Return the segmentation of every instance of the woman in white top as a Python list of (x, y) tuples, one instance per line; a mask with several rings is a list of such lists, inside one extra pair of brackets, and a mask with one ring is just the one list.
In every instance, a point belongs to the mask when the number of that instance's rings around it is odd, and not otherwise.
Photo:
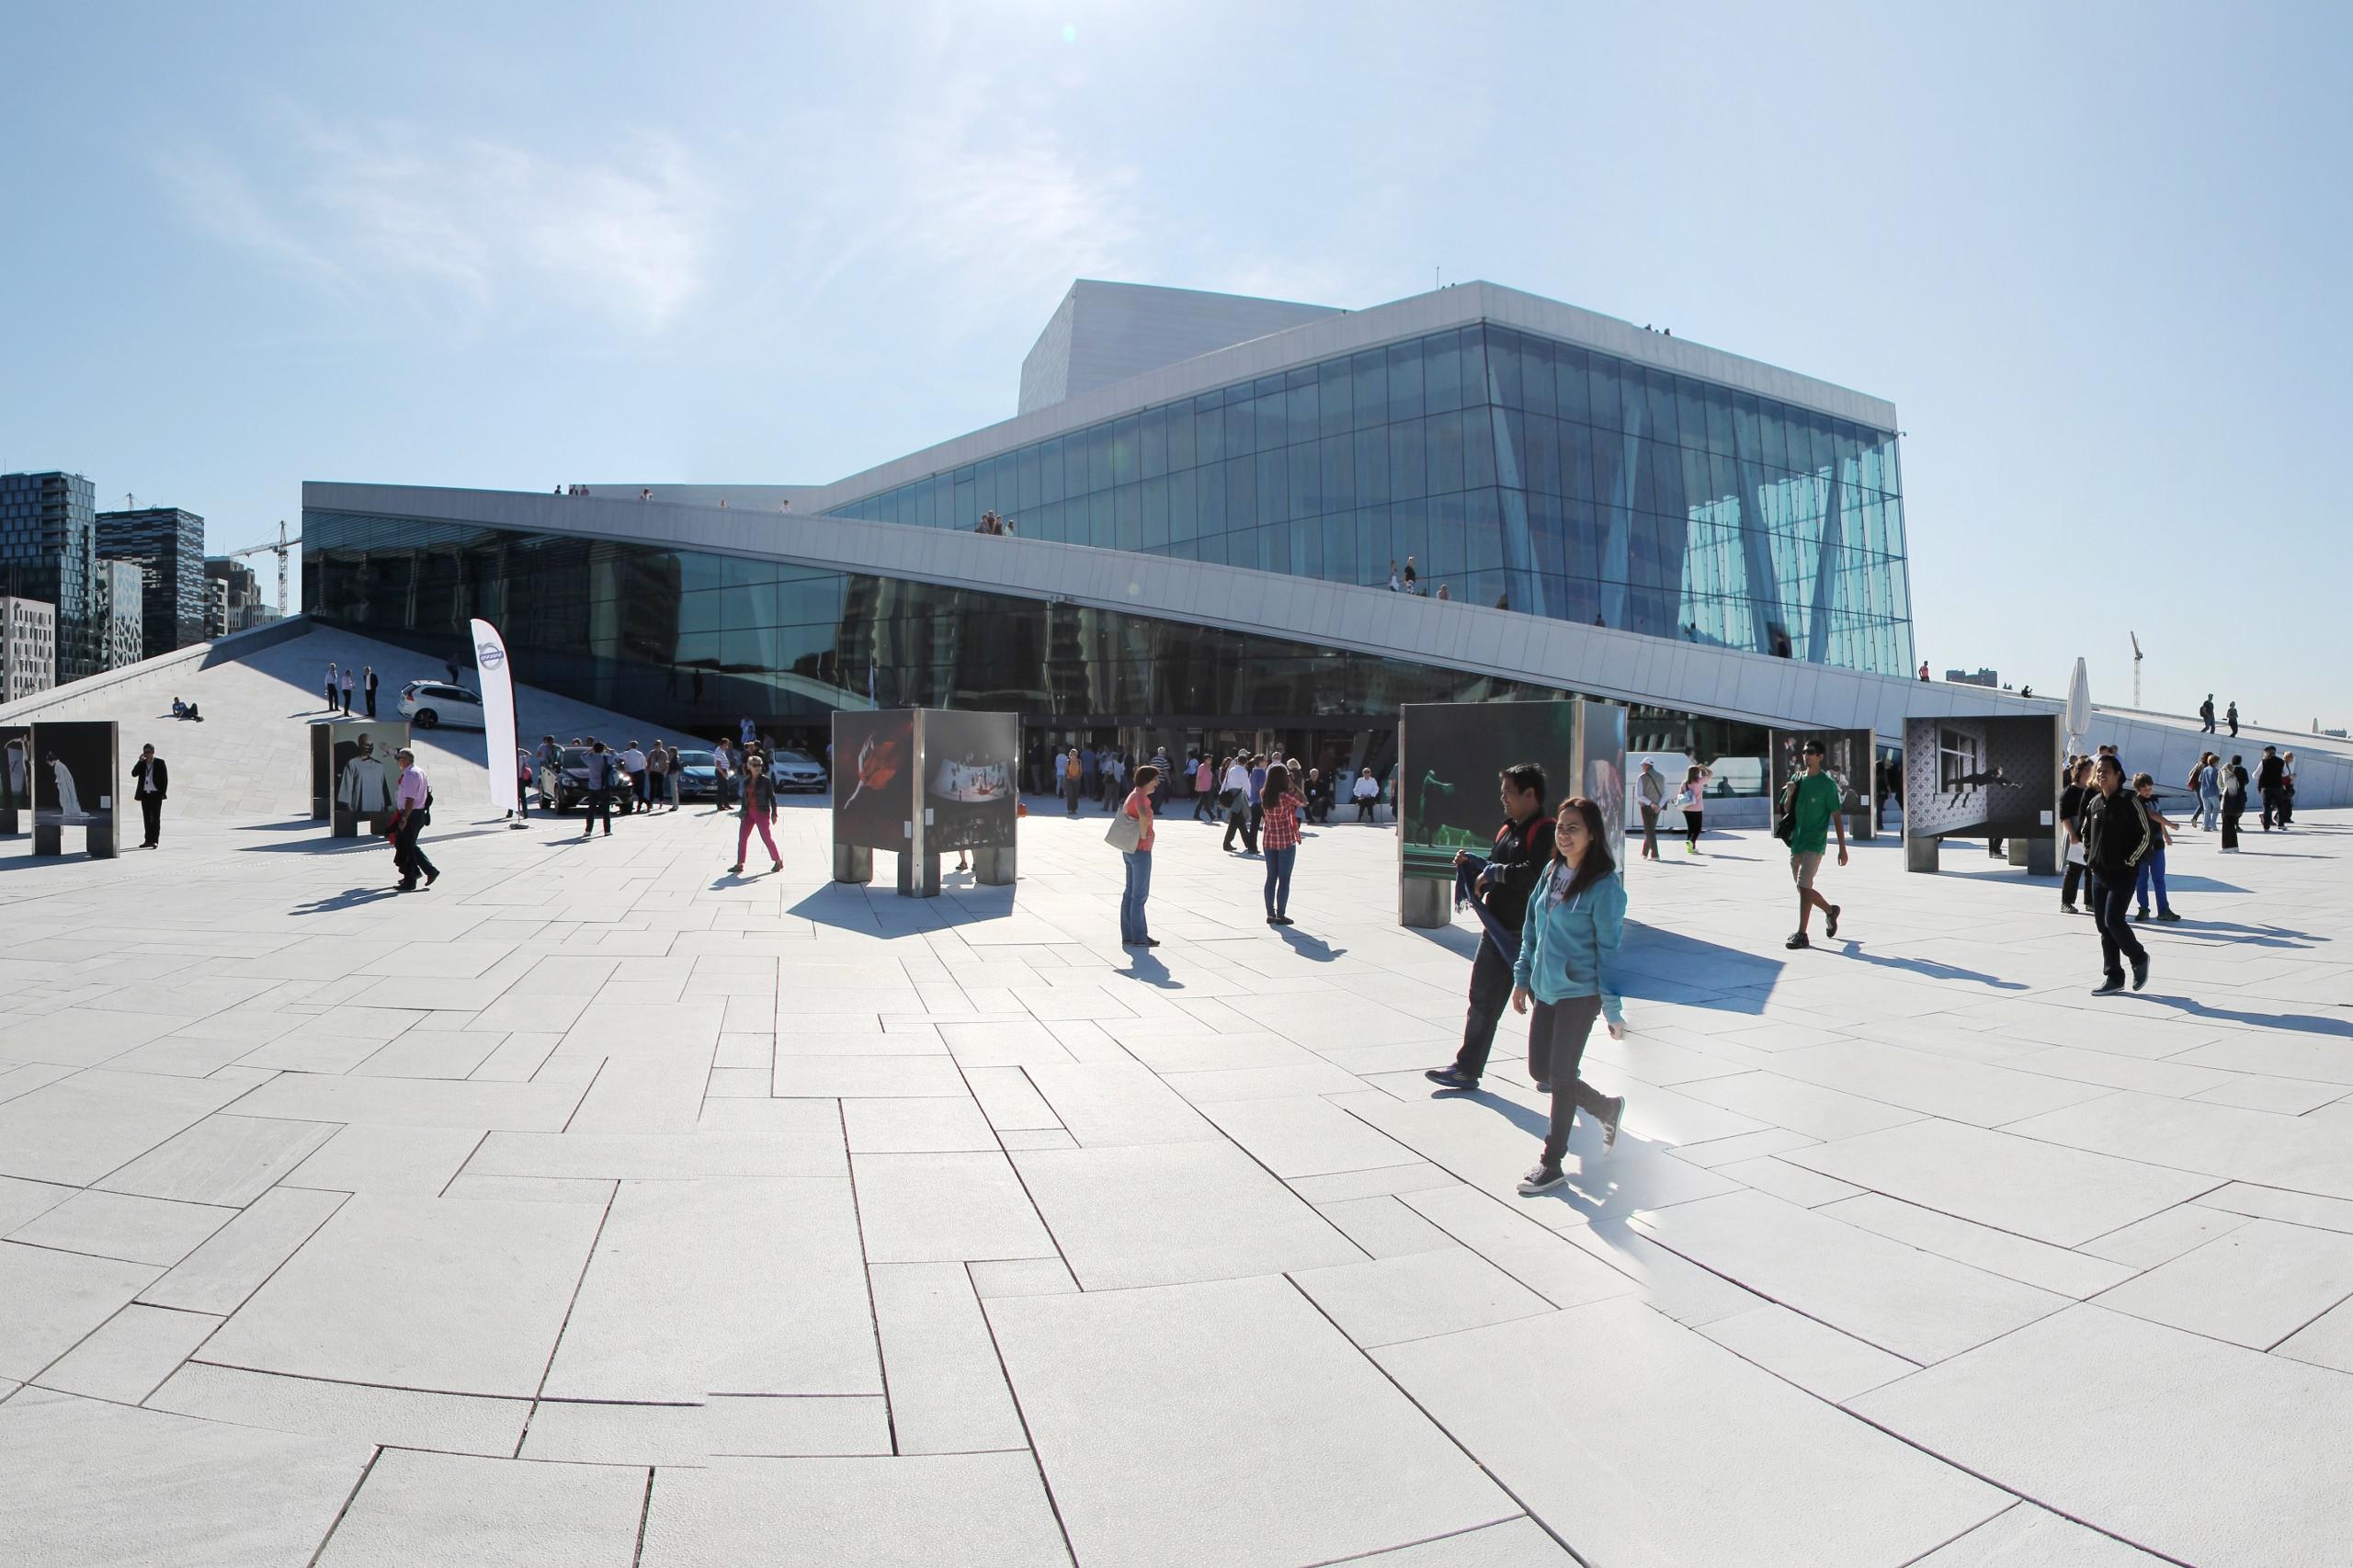
[(1350, 793), (1358, 807), (1359, 823), (1373, 823), (1381, 788), (1369, 767), (1361, 767)]
[(1698, 843), (1703, 829), (1704, 798), (1706, 785), (1713, 777), (1712, 770), (1695, 763), (1688, 770), (1677, 801), (1684, 812), (1687, 836), (1687, 855), (1698, 854)]

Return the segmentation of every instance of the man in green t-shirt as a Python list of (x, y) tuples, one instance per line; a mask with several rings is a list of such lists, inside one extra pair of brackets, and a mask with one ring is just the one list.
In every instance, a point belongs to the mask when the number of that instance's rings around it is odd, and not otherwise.
[(1799, 927), (1784, 945), (1792, 949), (1811, 947), (1808, 929), (1813, 909), (1818, 905), (1825, 915), (1825, 937), (1836, 937), (1841, 906), (1829, 903), (1813, 886), (1825, 850), (1829, 830), (1835, 825), (1838, 842), (1837, 863), (1843, 868), (1848, 860), (1842, 809), (1842, 790), (1837, 780), (1824, 770), (1824, 746), (1819, 739), (1809, 739), (1802, 747), (1803, 772), (1785, 786), (1794, 825), (1789, 838), (1792, 873), (1798, 892)]

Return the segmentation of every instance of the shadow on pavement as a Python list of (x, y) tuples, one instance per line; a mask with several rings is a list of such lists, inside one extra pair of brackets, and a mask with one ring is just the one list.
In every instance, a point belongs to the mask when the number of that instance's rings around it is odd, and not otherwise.
[(1866, 952), (1859, 940), (1845, 939), (1841, 956), (1875, 966), (1904, 970), (1932, 979), (1965, 981), (2004, 990), (2019, 991), (2029, 989), (2027, 983), (2003, 980), (1990, 974), (1928, 959), (1883, 957)]
[(296, 906), (290, 913), (300, 915), (336, 913), (398, 897), (398, 893), (391, 888), (354, 889)]
[(877, 929), (877, 915), (866, 898), (869, 886), (890, 891), (884, 884), (828, 882), (785, 911), (788, 915), (810, 920), (817, 924), (872, 935)]
[(1316, 962), (1332, 962), (1349, 949), (1334, 948), (1321, 939), (1297, 931), (1295, 927), (1275, 927), (1281, 940), (1299, 956)]
[(1150, 949), (1130, 949), (1131, 960), (1129, 968), (1114, 973), (1165, 990), (1185, 989), (1184, 983), (1175, 979), (1167, 966)]
[(2197, 1017), (2237, 1023), (2257, 1028), (2353, 1039), (2353, 1021), (2311, 1015), (2267, 1014), (2212, 1006), (2186, 996), (2148, 994), (2143, 999), (2172, 1006)]

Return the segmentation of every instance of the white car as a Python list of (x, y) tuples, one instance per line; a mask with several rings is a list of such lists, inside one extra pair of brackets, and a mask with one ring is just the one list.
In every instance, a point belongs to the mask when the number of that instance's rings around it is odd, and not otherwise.
[(826, 775), (822, 766), (804, 754), (790, 750), (779, 750), (773, 754), (772, 785), (779, 790), (801, 790), (822, 791), (827, 788)]
[(486, 727), (481, 696), (462, 687), (442, 682), (421, 680), (409, 682), (402, 690), (398, 712), (420, 729), (445, 727), (481, 730)]

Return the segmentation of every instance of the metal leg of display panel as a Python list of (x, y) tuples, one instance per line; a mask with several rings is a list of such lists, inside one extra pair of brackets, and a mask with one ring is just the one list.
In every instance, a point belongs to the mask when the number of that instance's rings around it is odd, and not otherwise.
[(911, 849), (900, 853), (898, 857), (897, 892), (902, 897), (938, 897), (941, 892), (939, 857), (932, 854), (921, 854)]
[(2047, 877), (2058, 875), (2055, 839), (2040, 837), (2029, 839), (2011, 837), (2007, 843), (2009, 865), (2026, 869), (2029, 876)]
[(833, 880), (838, 882), (865, 884), (873, 881), (873, 850), (858, 846), (837, 844), (834, 847)]
[(1935, 873), (1938, 869), (1938, 852), (1941, 840), (1932, 836), (1907, 836), (1905, 840), (1905, 868), (1907, 871)]
[(1430, 879), (1401, 877), (1399, 887), (1399, 922), (1401, 926), (1415, 928), (1441, 928), (1452, 924), (1452, 883)]
[(977, 848), (971, 853), (975, 882), (980, 885), (999, 886), (1012, 886), (1017, 881), (1017, 850), (1013, 846), (995, 848)]
[(18, 822), (18, 812), (13, 809), (0, 810), (0, 836), (14, 836), (22, 831)]
[[(92, 823), (85, 828), (85, 849), (91, 858), (113, 858), (117, 853), (114, 830), (108, 823)], [(63, 828), (60, 826), (36, 825), (33, 830), (33, 856), (56, 858), (63, 855)]]

